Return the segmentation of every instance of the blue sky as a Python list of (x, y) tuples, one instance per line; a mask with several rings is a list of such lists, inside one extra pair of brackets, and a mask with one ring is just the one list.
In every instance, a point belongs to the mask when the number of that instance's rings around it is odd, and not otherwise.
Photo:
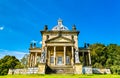
[(37, 46), (42, 46), (39, 43), (41, 40), (40, 30), (43, 30), (45, 24), (46, 25), (47, 24), (50, 31), (54, 26), (58, 24), (57, 23), (58, 18), (60, 18), (63, 20), (63, 24), (69, 28), (71, 30), (73, 24), (75, 24), (78, 31), (79, 30), (80, 30), (79, 39), (79, 46), (82, 47), (85, 41), (86, 42), (92, 44), (97, 42), (107, 44), (114, 43), (120, 45), (120, 4), (120, 0), (0, 0), (0, 58), (7, 54), (11, 55), (15, 55), (18, 59), (22, 58), (25, 53), (29, 53), (29, 50), (28, 50), (30, 42), (34, 40), (37, 41)]

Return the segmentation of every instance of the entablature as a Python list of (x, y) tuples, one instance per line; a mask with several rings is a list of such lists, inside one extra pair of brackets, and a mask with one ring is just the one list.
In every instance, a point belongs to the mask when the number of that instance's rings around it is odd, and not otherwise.
[(29, 52), (42, 52), (41, 48), (29, 48)]
[(31, 52), (43, 52), (40, 50), (28, 50)]

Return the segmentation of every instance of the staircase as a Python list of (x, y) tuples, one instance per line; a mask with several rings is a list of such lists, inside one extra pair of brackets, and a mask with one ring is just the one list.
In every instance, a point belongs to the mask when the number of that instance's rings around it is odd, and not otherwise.
[[(52, 70), (48, 72), (50, 72), (58, 74), (73, 74), (74, 72), (73, 66), (49, 66), (50, 69), (49, 70), (51, 69)], [(47, 68), (46, 71), (48, 71)]]
[(35, 68), (28, 68), (27, 72), (25, 73), (30, 74), (37, 74), (38, 72), (38, 67), (33, 67)]

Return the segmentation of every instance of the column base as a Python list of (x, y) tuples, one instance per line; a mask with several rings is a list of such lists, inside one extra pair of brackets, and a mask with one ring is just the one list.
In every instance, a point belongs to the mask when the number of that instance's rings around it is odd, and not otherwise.
[(74, 66), (74, 74), (82, 74), (82, 64), (80, 63), (75, 63)]
[(45, 63), (42, 63), (38, 64), (38, 70), (39, 68), (38, 73), (39, 74), (45, 74), (45, 68), (46, 64)]

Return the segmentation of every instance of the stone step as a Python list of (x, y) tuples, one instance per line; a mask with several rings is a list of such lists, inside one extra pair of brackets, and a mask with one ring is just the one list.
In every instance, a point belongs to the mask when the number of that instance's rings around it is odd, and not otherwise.
[(37, 74), (38, 72), (38, 67), (33, 67), (35, 68), (28, 68), (27, 70), (27, 74)]
[(57, 71), (54, 73), (61, 74), (73, 74), (74, 72), (73, 67), (71, 66), (51, 66), (50, 68), (55, 71)]

